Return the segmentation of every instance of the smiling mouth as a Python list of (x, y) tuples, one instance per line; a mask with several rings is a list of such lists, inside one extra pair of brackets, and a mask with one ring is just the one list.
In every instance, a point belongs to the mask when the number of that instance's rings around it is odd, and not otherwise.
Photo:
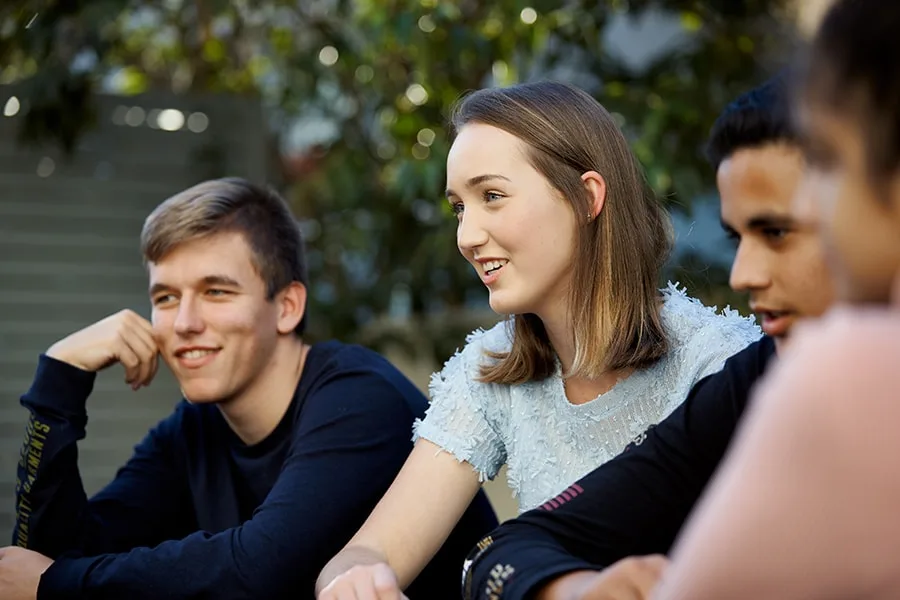
[(491, 275), (497, 272), (504, 267), (508, 261), (488, 261), (490, 262), (483, 263), (482, 267), (484, 271), (485, 275)]

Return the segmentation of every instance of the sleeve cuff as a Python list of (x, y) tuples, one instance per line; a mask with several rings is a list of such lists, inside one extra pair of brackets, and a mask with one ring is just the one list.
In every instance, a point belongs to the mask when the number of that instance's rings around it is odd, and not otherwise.
[(598, 567), (573, 557), (549, 563), (535, 555), (535, 560), (528, 560), (527, 556), (522, 556), (528, 564), (521, 564), (518, 559), (514, 565), (501, 563), (480, 565), (478, 576), (472, 578), (471, 589), (464, 590), (466, 600), (486, 600), (496, 598), (503, 600), (532, 600), (543, 585), (556, 578), (571, 572), (584, 570), (599, 571)]
[(434, 426), (427, 420), (417, 420), (414, 426), (413, 442), (420, 438), (428, 440), (453, 456), (459, 461), (469, 463), (478, 474), (480, 482), (491, 480), (495, 478), (501, 467), (506, 461), (506, 457), (494, 448), (479, 448), (476, 441), (466, 442), (440, 428)]
[(100, 558), (96, 557), (80, 558), (63, 558), (57, 559), (41, 576), (37, 593), (36, 600), (82, 600), (84, 596), (84, 581), (88, 572)]
[(22, 398), (22, 404), (27, 407), (46, 408), (62, 412), (67, 415), (81, 416), (85, 413), (86, 400), (91, 394), (96, 377), (96, 373), (88, 372), (41, 353), (32, 386)]

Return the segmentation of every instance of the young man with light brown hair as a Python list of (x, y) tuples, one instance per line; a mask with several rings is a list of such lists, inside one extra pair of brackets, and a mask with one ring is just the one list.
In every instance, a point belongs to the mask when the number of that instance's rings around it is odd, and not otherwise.
[[(334, 341), (308, 345), (303, 340), (308, 285), (300, 230), (281, 196), (239, 178), (205, 181), (163, 202), (145, 221), (140, 243), (148, 271), (152, 320), (125, 309), (55, 343), (40, 358), (34, 383), (21, 402), (30, 412), (26, 442), (18, 472), (15, 548), (0, 549), (0, 597), (11, 600), (90, 598), (169, 599), (208, 598), (311, 598), (317, 571), (356, 531), (395, 477), (411, 449), (412, 421), (424, 414), (427, 399), (397, 369), (371, 350)], [(133, 390), (151, 383), (161, 358), (173, 372), (184, 396), (172, 415), (153, 427), (109, 485), (88, 500), (78, 472), (76, 443), (85, 436), (86, 405), (97, 371), (120, 362)], [(427, 590), (457, 589), (459, 564), (471, 543), (497, 522), (485, 498), (479, 494), (449, 541), (417, 583)]]

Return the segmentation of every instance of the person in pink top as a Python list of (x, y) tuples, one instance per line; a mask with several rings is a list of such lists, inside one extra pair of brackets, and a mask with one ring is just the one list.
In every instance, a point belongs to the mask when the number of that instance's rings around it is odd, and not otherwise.
[(804, 79), (796, 99), (798, 123), (806, 141), (807, 174), (796, 199), (799, 210), (818, 225), (829, 250), (842, 304), (819, 322), (802, 327), (756, 394), (752, 410), (718, 475), (679, 539), (661, 585), (654, 593), (655, 600), (855, 598), (877, 600), (900, 597), (900, 406), (900, 178), (900, 71), (895, 60), (900, 54), (900, 3), (877, 0), (840, 0), (831, 7), (816, 34), (804, 66)]

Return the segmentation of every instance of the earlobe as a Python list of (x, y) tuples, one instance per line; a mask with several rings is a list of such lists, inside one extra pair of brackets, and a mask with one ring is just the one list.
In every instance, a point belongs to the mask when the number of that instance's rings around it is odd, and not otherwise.
[(307, 290), (304, 285), (298, 282), (293, 282), (278, 294), (278, 298), (280, 309), (277, 326), (279, 334), (287, 334), (293, 332), (304, 316), (306, 308), (307, 294)]
[(590, 203), (588, 217), (589, 222), (597, 218), (601, 212), (605, 203), (607, 192), (607, 188), (605, 180), (600, 174), (595, 171), (587, 171), (580, 176), (588, 193)]

